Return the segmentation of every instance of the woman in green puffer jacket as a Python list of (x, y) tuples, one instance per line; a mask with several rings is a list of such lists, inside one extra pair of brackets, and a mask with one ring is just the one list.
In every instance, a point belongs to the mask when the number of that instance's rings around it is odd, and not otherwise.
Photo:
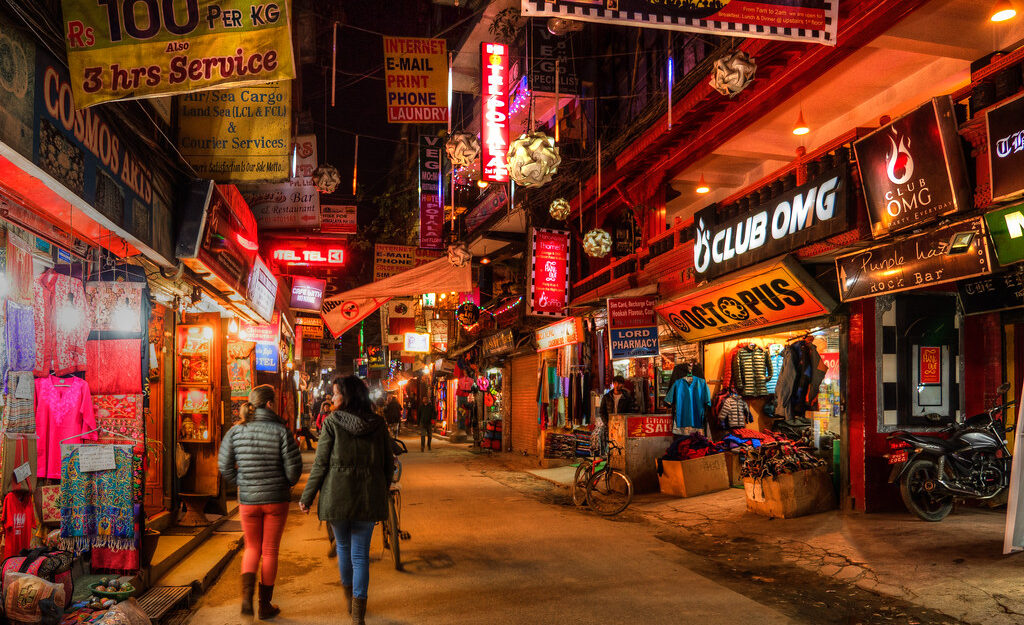
[(318, 444), (316, 457), (300, 502), (300, 509), (308, 513), (315, 498), (319, 492), (318, 517), (331, 524), (335, 538), (341, 580), (354, 624), (364, 624), (369, 578), (369, 548), (375, 523), (386, 519), (388, 491), (395, 467), (390, 435), (384, 419), (374, 412), (365, 383), (356, 376), (337, 377), (333, 383), (332, 412), (324, 421)]

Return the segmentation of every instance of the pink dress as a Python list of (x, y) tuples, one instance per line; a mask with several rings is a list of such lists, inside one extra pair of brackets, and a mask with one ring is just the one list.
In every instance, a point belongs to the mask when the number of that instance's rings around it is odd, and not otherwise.
[[(64, 379), (48, 376), (35, 379), (36, 401), (36, 423), (38, 462), (38, 477), (59, 479), (61, 475), (61, 441), (66, 438), (65, 444), (76, 444), (82, 441), (81, 433), (96, 428), (93, 403), (88, 384), (82, 379), (74, 377)], [(83, 438), (90, 440), (97, 440), (97, 433), (93, 432)]]

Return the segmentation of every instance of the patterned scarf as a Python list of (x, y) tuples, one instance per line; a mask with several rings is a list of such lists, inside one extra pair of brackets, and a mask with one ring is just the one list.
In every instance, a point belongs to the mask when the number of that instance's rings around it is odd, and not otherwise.
[(33, 373), (29, 371), (23, 372), (9, 372), (9, 379), (10, 393), (7, 398), (7, 404), (5, 408), (3, 424), (5, 430), (8, 435), (21, 434), (35, 434), (36, 426), (34, 413), (35, 401), (35, 389)]
[(32, 371), (35, 364), (36, 352), (35, 325), (32, 306), (22, 305), (8, 299), (5, 329), (5, 333), (9, 371)]
[(68, 445), (63, 448), (61, 486), (61, 545), (63, 549), (79, 553), (95, 547), (105, 547), (116, 550), (133, 548), (135, 544), (134, 513), (139, 477), (142, 473), (142, 458), (133, 454), (129, 446), (114, 446), (115, 470), (91, 472), (81, 472), (79, 466), (79, 445)]

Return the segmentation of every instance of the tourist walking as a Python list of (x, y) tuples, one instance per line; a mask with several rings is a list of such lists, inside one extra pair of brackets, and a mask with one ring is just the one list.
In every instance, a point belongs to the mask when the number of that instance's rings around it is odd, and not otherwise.
[(333, 384), (332, 406), (334, 410), (324, 422), (314, 463), (298, 506), (307, 513), (319, 492), (318, 517), (331, 525), (335, 539), (341, 581), (354, 625), (364, 625), (369, 581), (369, 549), (375, 523), (386, 519), (388, 491), (395, 467), (390, 435), (384, 419), (375, 413), (365, 384), (357, 376), (337, 377)]
[(260, 568), (258, 615), (261, 620), (274, 618), (281, 610), (271, 603), (278, 566), (279, 547), (288, 513), (291, 489), (300, 479), (302, 468), (301, 455), (295, 439), (274, 411), (275, 391), (270, 385), (254, 387), (240, 410), (241, 421), (226, 432), (220, 448), (218, 462), (221, 475), (230, 483), (237, 483), (240, 515), (245, 544), (242, 566), (242, 590), (241, 613), (253, 615), (253, 597), (256, 584), (256, 571)]
[(431, 444), (433, 429), (433, 423), (436, 419), (436, 409), (428, 396), (424, 396), (421, 404), (418, 408), (417, 418), (420, 432), (421, 444), (421, 452), (431, 449)]

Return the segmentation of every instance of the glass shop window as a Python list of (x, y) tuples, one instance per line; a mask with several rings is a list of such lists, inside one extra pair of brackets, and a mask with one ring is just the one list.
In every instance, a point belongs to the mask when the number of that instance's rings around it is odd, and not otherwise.
[(898, 425), (925, 427), (945, 426), (954, 421), (960, 408), (960, 395), (958, 370), (961, 339), (955, 297), (943, 295), (911, 295), (897, 298), (895, 304), (898, 383)]

